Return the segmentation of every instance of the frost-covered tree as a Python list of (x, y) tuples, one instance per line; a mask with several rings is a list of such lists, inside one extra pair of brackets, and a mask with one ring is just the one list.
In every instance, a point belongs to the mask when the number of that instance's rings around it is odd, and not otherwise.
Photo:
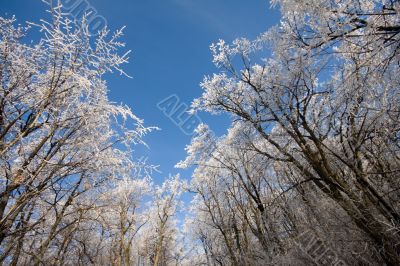
[(178, 228), (176, 216), (182, 205), (180, 198), (187, 184), (181, 179), (179, 175), (168, 177), (161, 186), (155, 186), (153, 193), (153, 197), (148, 208), (148, 222), (142, 230), (138, 239), (139, 250), (138, 252), (143, 264), (156, 266), (163, 265), (178, 265), (184, 258), (181, 236)]
[(148, 217), (143, 209), (145, 206), (144, 201), (144, 197), (149, 195), (151, 190), (151, 182), (146, 179), (124, 179), (113, 184), (115, 187), (106, 190), (102, 196), (100, 205), (98, 210), (98, 214), (101, 218), (102, 224), (107, 236), (107, 249), (106, 257), (111, 258), (109, 263), (116, 265), (132, 265), (135, 256), (133, 248), (135, 238), (140, 230), (148, 221)]
[[(331, 0), (303, 1), (271, 1), (280, 7), (282, 15), (281, 24), (262, 34), (255, 40), (239, 39), (230, 44), (221, 41), (211, 46), (215, 64), (222, 72), (205, 78), (201, 85), (204, 90), (203, 96), (193, 102), (193, 110), (231, 114), (234, 121), (229, 133), (215, 145), (210, 144), (208, 132), (195, 138), (187, 150), (189, 157), (179, 166), (198, 165), (194, 178), (194, 184), (207, 192), (205, 197), (200, 189), (196, 191), (203, 199), (194, 201), (196, 210), (204, 210), (206, 202), (211, 202), (205, 223), (219, 216), (218, 226), (229, 230), (242, 223), (235, 220), (234, 225), (226, 225), (232, 218), (216, 208), (221, 204), (234, 217), (239, 216), (244, 196), (262, 212), (274, 210), (272, 215), (259, 219), (254, 215), (245, 216), (252, 223), (259, 221), (270, 223), (261, 234), (266, 239), (267, 247), (277, 246), (264, 263), (273, 263), (274, 257), (291, 254), (289, 245), (303, 229), (314, 229), (316, 235), (331, 242), (330, 246), (349, 264), (363, 264), (363, 257), (375, 264), (399, 265), (400, 211), (398, 187), (399, 155), (399, 63), (400, 5), (398, 1), (335, 1)], [(232, 257), (231, 263), (240, 264), (247, 255), (235, 254), (233, 240), (239, 234), (231, 233), (225, 241), (226, 250), (221, 254)], [(267, 47), (272, 53), (266, 57), (264, 51)], [(304, 206), (300, 213), (295, 210), (296, 206)], [(278, 224), (284, 220), (285, 231)], [(244, 248), (238, 246), (237, 251), (244, 252)], [(205, 131), (203, 125), (198, 132)], [(276, 240), (267, 238), (275, 235)], [(202, 182), (196, 182), (200, 175)], [(232, 209), (230, 201), (235, 203)], [(348, 247), (345, 251), (340, 247)]]
[[(51, 19), (37, 24), (31, 23), (26, 27), (16, 26), (16, 18), (0, 18), (0, 173), (0, 259), (3, 263), (33, 265), (75, 264), (94, 263), (93, 247), (88, 244), (96, 239), (85, 240), (85, 236), (95, 236), (99, 229), (87, 221), (95, 217), (94, 212), (105, 209), (97, 204), (100, 192), (115, 193), (112, 189), (105, 191), (103, 186), (116, 182), (113, 186), (117, 189), (119, 197), (113, 197), (119, 202), (107, 203), (114, 208), (106, 213), (119, 212), (121, 225), (108, 224), (109, 227), (117, 227), (120, 233), (118, 240), (119, 258), (128, 259), (129, 246), (132, 236), (133, 224), (137, 222), (133, 216), (137, 201), (147, 189), (137, 186), (138, 191), (125, 191), (121, 179), (135, 186), (145, 181), (133, 180), (140, 177), (134, 174), (144, 165), (134, 159), (132, 149), (135, 144), (143, 144), (142, 137), (152, 129), (144, 126), (143, 121), (136, 117), (128, 107), (110, 102), (107, 96), (107, 88), (103, 74), (116, 71), (125, 74), (121, 67), (127, 62), (129, 53), (119, 53), (124, 44), (118, 40), (123, 34), (121, 29), (111, 35), (108, 29), (103, 29), (95, 39), (90, 36), (85, 18), (81, 23), (74, 22), (64, 15), (59, 5), (50, 10)], [(41, 38), (34, 42), (26, 42), (31, 28), (39, 30)]]

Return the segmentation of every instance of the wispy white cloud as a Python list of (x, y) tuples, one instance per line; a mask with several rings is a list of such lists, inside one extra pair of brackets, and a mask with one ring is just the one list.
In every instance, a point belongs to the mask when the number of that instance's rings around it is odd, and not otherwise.
[(222, 13), (224, 12), (218, 5), (212, 4), (212, 1), (196, 0), (171, 0), (172, 3), (176, 5), (184, 11), (186, 15), (194, 20), (196, 20), (211, 30), (217, 32), (223, 38), (230, 38), (232, 39), (238, 37), (235, 31), (227, 18), (227, 14)]

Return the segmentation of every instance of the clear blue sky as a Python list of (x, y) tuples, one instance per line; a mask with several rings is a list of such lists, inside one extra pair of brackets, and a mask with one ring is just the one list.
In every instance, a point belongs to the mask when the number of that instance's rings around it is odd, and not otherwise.
[[(176, 94), (182, 102), (189, 105), (193, 99), (201, 95), (199, 84), (205, 75), (211, 74), (218, 70), (213, 66), (209, 45), (219, 39), (224, 39), (229, 42), (238, 37), (253, 38), (270, 27), (278, 23), (279, 15), (277, 10), (270, 9), (268, 0), (140, 0), (90, 0), (88, 1), (94, 7), (97, 13), (105, 18), (109, 27), (115, 29), (126, 26), (124, 40), (127, 44), (127, 48), (133, 51), (130, 62), (125, 68), (126, 72), (134, 78), (130, 79), (117, 74), (107, 77), (111, 100), (124, 103), (131, 107), (136, 115), (145, 120), (146, 125), (154, 125), (160, 127), (161, 131), (150, 134), (145, 139), (151, 149), (146, 152), (150, 163), (159, 165), (162, 173), (153, 175), (154, 181), (159, 182), (169, 174), (181, 173), (182, 177), (189, 179), (191, 174), (190, 170), (184, 171), (173, 168), (176, 163), (186, 157), (184, 149), (192, 137), (186, 135), (157, 108), (157, 103), (172, 94)], [(38, 22), (40, 18), (47, 16), (45, 10), (47, 6), (39, 0), (0, 0), (0, 16), (16, 15), (18, 22), (22, 24), (26, 21)], [(224, 134), (229, 122), (228, 117), (219, 117), (200, 114), (202, 121), (211, 125), (217, 134)], [(76, 0), (65, 0), (65, 2)]]

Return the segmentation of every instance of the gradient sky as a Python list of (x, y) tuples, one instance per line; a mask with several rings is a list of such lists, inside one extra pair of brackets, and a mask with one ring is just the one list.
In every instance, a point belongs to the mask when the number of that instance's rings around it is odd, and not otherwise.
[[(162, 130), (148, 135), (145, 139), (150, 148), (147, 152), (139, 147), (138, 152), (146, 154), (149, 163), (159, 165), (160, 173), (155, 173), (153, 177), (157, 184), (170, 174), (180, 173), (183, 178), (190, 179), (191, 170), (183, 170), (173, 168), (177, 162), (185, 158), (185, 146), (190, 143), (191, 136), (186, 135), (167, 117), (157, 107), (157, 103), (171, 95), (176, 94), (182, 103), (189, 105), (193, 99), (200, 96), (202, 92), (199, 84), (205, 75), (210, 75), (218, 70), (213, 66), (209, 45), (221, 38), (229, 42), (238, 37), (253, 38), (270, 27), (278, 23), (280, 13), (275, 9), (270, 9), (268, 0), (140, 0), (87, 0), (97, 13), (105, 18), (108, 26), (113, 30), (126, 26), (124, 39), (128, 50), (132, 50), (130, 62), (123, 69), (134, 78), (130, 79), (116, 74), (106, 76), (112, 101), (125, 104), (131, 107), (136, 115), (143, 119), (148, 126), (159, 126)], [(0, 0), (0, 16), (16, 15), (18, 22), (22, 24), (26, 21), (38, 22), (42, 17), (49, 18), (45, 11), (48, 6), (40, 0)], [(199, 114), (202, 121), (210, 125), (217, 135), (224, 134), (229, 124), (229, 118), (213, 116), (203, 113)]]

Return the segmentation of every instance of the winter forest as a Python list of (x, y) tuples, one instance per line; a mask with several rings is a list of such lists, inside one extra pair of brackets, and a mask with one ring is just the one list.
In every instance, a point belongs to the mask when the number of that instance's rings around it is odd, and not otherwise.
[[(165, 172), (162, 182), (152, 179), (159, 167), (151, 161), (152, 148), (145, 139), (156, 132), (161, 139), (164, 132), (133, 111), (136, 107), (111, 101), (108, 94), (115, 89), (107, 83), (110, 76), (116, 75), (135, 79), (135, 74), (126, 70), (130, 54), (130, 44), (124, 42), (125, 28), (114, 31), (105, 26), (95, 34), (89, 31), (90, 12), (75, 20), (62, 6), (70, 1), (53, 1), (42, 10), (41, 20), (31, 21), (1, 12), (0, 21), (0, 265), (117, 265), (188, 266), (343, 265), (400, 265), (400, 2), (395, 0), (272, 0), (265, 5), (279, 13), (279, 21), (252, 39), (237, 36), (233, 42), (221, 39), (209, 44), (215, 74), (205, 75), (200, 68), (194, 70), (205, 78), (197, 81), (199, 97), (192, 99), (187, 115), (208, 114), (212, 117), (226, 116), (230, 124), (218, 135), (208, 123), (198, 123), (185, 149), (186, 157), (176, 161), (176, 169), (189, 169), (191, 176)], [(137, 151), (138, 147), (149, 150), (149, 159), (143, 159)], [(172, 108), (173, 103), (168, 99), (161, 104), (165, 109)], [(134, 97), (142, 97), (138, 87)]]

